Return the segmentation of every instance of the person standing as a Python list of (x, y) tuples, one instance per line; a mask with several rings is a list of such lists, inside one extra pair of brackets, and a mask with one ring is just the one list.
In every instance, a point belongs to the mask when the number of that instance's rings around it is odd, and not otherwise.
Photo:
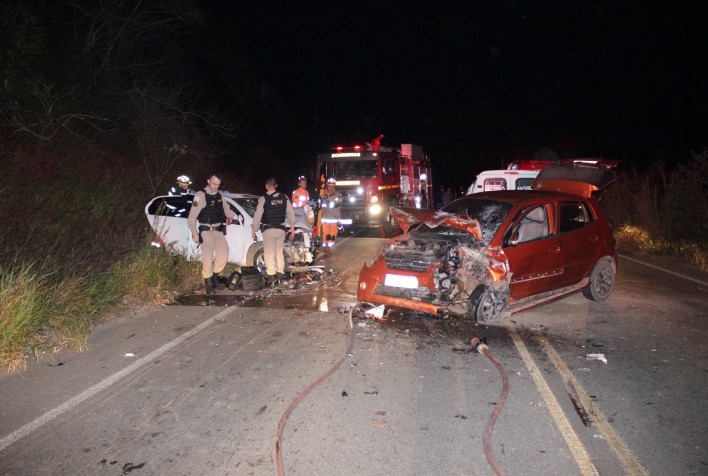
[(304, 175), (297, 178), (299, 187), (292, 192), (292, 204), (293, 208), (304, 208), (307, 216), (308, 206), (310, 200), (309, 193), (307, 189), (307, 179)]
[(325, 191), (321, 200), (321, 220), (323, 236), (323, 244), (325, 253), (329, 253), (334, 245), (338, 231), (339, 222), (341, 218), (341, 210), (342, 196), (340, 192), (336, 191), (336, 180), (330, 177), (327, 181)]
[(266, 194), (259, 198), (252, 224), (252, 237), (256, 241), (258, 229), (262, 231), (263, 239), (264, 257), (266, 268), (266, 285), (272, 285), (283, 280), (285, 276), (285, 264), (283, 247), (286, 235), (286, 218), (290, 225), (289, 231), (291, 240), (295, 236), (295, 216), (292, 204), (286, 194), (277, 191), (277, 180), (272, 177), (267, 179), (265, 184)]
[(192, 206), (188, 216), (188, 226), (195, 243), (202, 243), (202, 277), (204, 278), (206, 295), (214, 295), (216, 289), (224, 289), (224, 285), (220, 281), (218, 275), (224, 268), (228, 260), (229, 249), (225, 236), (227, 227), (236, 216), (219, 191), (221, 180), (219, 174), (211, 174), (204, 190), (197, 191), (193, 199)]

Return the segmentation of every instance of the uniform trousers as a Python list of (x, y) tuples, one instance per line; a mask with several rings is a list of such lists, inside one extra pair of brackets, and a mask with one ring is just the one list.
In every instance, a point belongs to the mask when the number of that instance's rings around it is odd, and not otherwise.
[(322, 228), (323, 238), (326, 244), (333, 244), (335, 240), (338, 233), (338, 227), (337, 223), (322, 223)]
[(201, 245), (202, 251), (202, 261), (203, 265), (202, 272), (203, 279), (208, 279), (214, 274), (220, 273), (225, 267), (228, 260), (229, 248), (224, 233), (217, 231), (202, 231), (201, 234), (203, 241)]
[(263, 231), (264, 260), (266, 267), (266, 274), (272, 276), (278, 273), (283, 274), (285, 269), (284, 256), (284, 242), (286, 234), (285, 230), (278, 228), (269, 228)]

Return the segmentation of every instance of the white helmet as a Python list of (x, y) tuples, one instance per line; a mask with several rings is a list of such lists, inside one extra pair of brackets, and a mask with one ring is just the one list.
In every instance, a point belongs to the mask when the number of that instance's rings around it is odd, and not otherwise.
[(191, 185), (192, 183), (189, 177), (185, 175), (182, 175), (177, 178), (177, 183), (180, 185)]

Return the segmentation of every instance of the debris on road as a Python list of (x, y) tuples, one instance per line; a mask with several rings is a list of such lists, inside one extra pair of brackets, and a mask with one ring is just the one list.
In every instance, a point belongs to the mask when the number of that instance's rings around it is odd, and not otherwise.
[(586, 357), (587, 360), (597, 360), (601, 361), (606, 364), (608, 363), (607, 359), (603, 353), (594, 353), (590, 354), (587, 354)]

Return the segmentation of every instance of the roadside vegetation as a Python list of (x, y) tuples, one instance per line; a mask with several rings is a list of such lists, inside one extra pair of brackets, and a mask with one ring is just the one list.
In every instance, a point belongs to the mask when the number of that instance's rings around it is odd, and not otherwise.
[(692, 153), (690, 158), (671, 167), (659, 159), (643, 167), (635, 166), (620, 170), (617, 182), (609, 188), (602, 202), (614, 227), (619, 248), (652, 255), (671, 256), (695, 266), (708, 273), (708, 150), (700, 153)]

